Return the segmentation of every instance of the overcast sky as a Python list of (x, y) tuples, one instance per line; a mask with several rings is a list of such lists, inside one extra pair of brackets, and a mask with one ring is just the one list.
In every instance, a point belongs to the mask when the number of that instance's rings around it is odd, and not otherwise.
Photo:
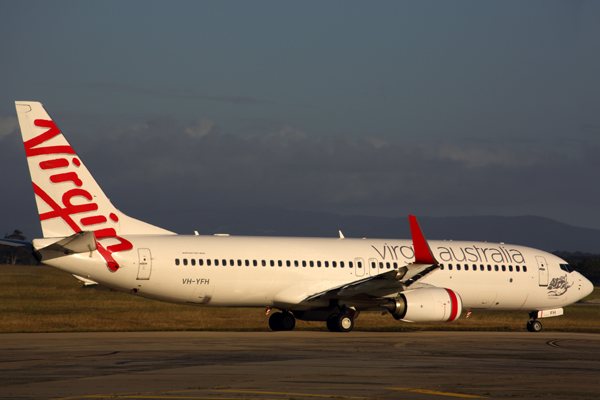
[(205, 209), (260, 206), (380, 216), (540, 215), (573, 225), (600, 228), (600, 1), (378, 1), (374, 2), (200, 1), (0, 1), (0, 7), (0, 184), (2, 188), (0, 234), (20, 228), (29, 236), (39, 235), (34, 199), (14, 107), (14, 100), (41, 101), (118, 209), (130, 215), (181, 233), (190, 233)]

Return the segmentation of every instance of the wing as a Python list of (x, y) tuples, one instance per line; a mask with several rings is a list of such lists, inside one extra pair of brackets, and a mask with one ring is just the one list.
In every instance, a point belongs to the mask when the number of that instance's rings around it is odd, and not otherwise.
[(425, 276), (439, 268), (439, 265), (432, 252), (424, 236), (415, 216), (410, 215), (409, 219), (415, 255), (415, 262), (390, 271), (361, 279), (325, 290), (307, 297), (304, 301), (314, 300), (319, 298), (340, 299), (345, 299), (360, 298), (365, 296), (370, 297), (383, 297), (403, 291)]

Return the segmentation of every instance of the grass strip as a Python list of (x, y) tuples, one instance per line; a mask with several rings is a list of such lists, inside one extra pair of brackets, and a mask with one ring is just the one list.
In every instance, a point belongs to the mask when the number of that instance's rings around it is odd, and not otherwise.
[[(81, 283), (69, 275), (53, 268), (44, 266), (11, 266), (0, 266), (0, 333), (37, 332), (90, 332), (113, 331), (268, 331), (268, 318), (263, 309), (198, 307), (166, 303), (137, 297), (126, 293), (101, 291), (90, 287), (84, 288)], [(467, 320), (464, 312), (459, 320), (451, 323), (412, 324), (395, 321), (390, 315), (382, 316), (377, 312), (363, 312), (355, 321), (355, 330), (378, 331), (448, 330), (455, 331), (525, 331), (525, 324), (528, 318), (525, 312), (496, 312), (475, 310)], [(600, 305), (576, 304), (565, 308), (565, 316), (543, 319), (544, 331), (557, 331), (600, 332)], [(323, 322), (297, 321), (296, 330), (327, 330)], [(584, 300), (600, 299), (600, 288), (596, 288), (593, 294)]]

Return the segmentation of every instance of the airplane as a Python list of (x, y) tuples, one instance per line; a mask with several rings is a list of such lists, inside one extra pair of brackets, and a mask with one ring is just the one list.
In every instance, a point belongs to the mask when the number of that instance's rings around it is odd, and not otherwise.
[(458, 319), (463, 311), (488, 310), (528, 312), (527, 330), (535, 333), (543, 330), (539, 319), (563, 315), (563, 307), (579, 301), (593, 291), (593, 284), (561, 259), (547, 252), (522, 246), (500, 243), (457, 241), (427, 241), (415, 216), (409, 216), (411, 240), (387, 239), (345, 238), (342, 233), (333, 238), (255, 237), (231, 236), (227, 234), (203, 235), (180, 235), (130, 217), (115, 208), (40, 103), (17, 101), (16, 108), (43, 233), (43, 237), (30, 242), (0, 239), (0, 243), (29, 248), (40, 263), (63, 270), (88, 285), (97, 285), (143, 297), (174, 303), (211, 307), (260, 307), (273, 312), (268, 321), (273, 331), (293, 331), (297, 320), (324, 322), (330, 332), (350, 332), (361, 311), (379, 311), (403, 322), (450, 322)]

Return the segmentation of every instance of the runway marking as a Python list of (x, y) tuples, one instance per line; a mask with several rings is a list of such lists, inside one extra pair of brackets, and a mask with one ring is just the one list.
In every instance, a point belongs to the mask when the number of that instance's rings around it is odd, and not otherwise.
[(447, 392), (443, 392), (424, 389), (412, 388), (387, 388), (389, 389), (403, 391), (416, 392), (420, 393), (440, 395), (445, 396), (465, 398), (486, 398), (488, 397), (473, 395), (463, 394)]
[(556, 339), (554, 340), (549, 341), (545, 344), (547, 344), (551, 346), (560, 348), (562, 346), (560, 346), (557, 344), (555, 344), (559, 341), (561, 341), (561, 339)]
[(323, 397), (332, 398), (330, 397), (349, 399), (366, 399), (370, 397), (362, 396), (352, 396), (334, 395), (328, 394), (330, 395), (312, 394), (301, 393), (281, 392), (258, 391), (256, 390), (245, 390), (225, 389), (220, 390), (214, 390), (219, 392), (240, 393), (265, 394), (284, 395), (288, 396), (289, 395), (301, 396), (312, 397)]

